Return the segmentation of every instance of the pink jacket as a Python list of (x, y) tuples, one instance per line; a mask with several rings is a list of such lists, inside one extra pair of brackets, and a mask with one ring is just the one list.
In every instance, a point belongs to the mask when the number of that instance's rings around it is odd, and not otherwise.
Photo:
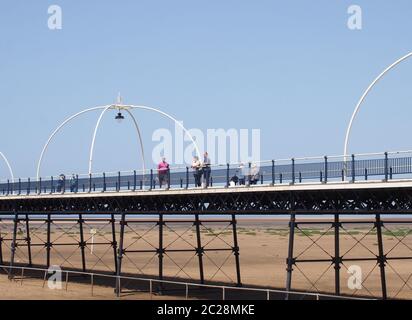
[(159, 163), (158, 166), (158, 173), (167, 173), (167, 172), (169, 168), (169, 164), (167, 162), (163, 162), (163, 161)]

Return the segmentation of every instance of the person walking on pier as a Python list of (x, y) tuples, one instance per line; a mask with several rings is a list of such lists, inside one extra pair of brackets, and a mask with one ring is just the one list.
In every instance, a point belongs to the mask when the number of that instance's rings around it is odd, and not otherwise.
[(70, 192), (78, 192), (78, 180), (75, 174), (72, 174), (72, 175), (70, 179)]
[(64, 174), (60, 174), (59, 177), (57, 184), (57, 192), (64, 192), (65, 176)]
[(205, 188), (209, 187), (211, 172), (211, 162), (209, 157), (208, 156), (208, 152), (205, 152), (204, 154), (204, 158), (202, 166), (203, 171), (204, 185)]
[(202, 170), (202, 165), (200, 161), (198, 156), (194, 156), (192, 163), (192, 168), (194, 171), (193, 173), (195, 181), (195, 187), (199, 187), (201, 186)]
[(169, 182), (169, 169), (170, 171), (169, 165), (166, 161), (166, 159), (164, 156), (161, 161), (158, 165), (158, 176), (160, 188), (162, 188), (163, 183), (165, 183), (167, 186)]

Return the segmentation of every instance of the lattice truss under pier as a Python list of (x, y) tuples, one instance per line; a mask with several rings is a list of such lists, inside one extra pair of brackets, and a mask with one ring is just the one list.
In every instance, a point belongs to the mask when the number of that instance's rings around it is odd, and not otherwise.
[(123, 216), (120, 223), (119, 242), (120, 274), (137, 274), (147, 276), (154, 276), (160, 279), (182, 279), (202, 282), (220, 282), (241, 284), (240, 274), (239, 249), (237, 238), (236, 220), (234, 216), (229, 219), (209, 220), (200, 220), (199, 215), (189, 216), (184, 219), (168, 219), (161, 215), (156, 218), (146, 219)]
[(45, 217), (17, 215), (14, 219), (1, 220), (0, 225), (1, 260), (4, 264), (49, 267), (50, 266), (58, 266), (64, 269), (106, 272), (114, 274), (116, 272), (117, 256), (116, 227), (114, 217), (102, 219), (87, 217), (80, 215), (66, 217), (49, 215)]
[(363, 296), (387, 299), (388, 298), (412, 298), (412, 239), (411, 218), (397, 219), (389, 218), (383, 220), (379, 214), (373, 218), (360, 219), (348, 218), (340, 220), (337, 214), (333, 220), (327, 218), (311, 221), (307, 219), (298, 220), (292, 214), (290, 224), (289, 251), (287, 261), (287, 272), (288, 278), (286, 286), (289, 290), (302, 290), (307, 292), (334, 293), (338, 295)]

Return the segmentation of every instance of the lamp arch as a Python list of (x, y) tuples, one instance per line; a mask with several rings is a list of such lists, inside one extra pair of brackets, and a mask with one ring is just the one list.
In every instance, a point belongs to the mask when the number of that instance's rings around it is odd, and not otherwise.
[(1, 152), (0, 151), (0, 156), (3, 160), (5, 163), (7, 167), (8, 168), (12, 183), (14, 183), (15, 182), (14, 175), (12, 168), (10, 164), (10, 163), (5, 155)]
[(347, 151), (348, 153), (348, 148), (350, 135), (353, 123), (359, 111), (362, 104), (366, 97), (372, 89), (379, 81), (386, 74), (392, 69), (399, 64), (405, 60), (411, 57), (412, 57), (412, 52), (410, 52), (397, 60), (389, 66), (375, 78), (373, 82), (370, 84), (361, 97), (356, 106), (354, 110), (348, 125), (345, 138), (344, 147), (344, 158), (346, 163), (346, 161), (348, 156)]
[[(70, 122), (74, 119), (86, 113), (98, 110), (102, 110), (102, 111), (96, 124), (89, 156), (89, 172), (92, 167), (91, 166), (93, 159), (93, 153), (96, 135), (97, 135), (97, 131), (101, 121), (101, 119), (106, 111), (110, 109), (118, 109), (127, 110), (128, 114), (131, 115), (137, 130), (142, 149), (143, 149), (140, 130), (137, 124), (137, 121), (132, 114), (129, 109), (141, 109), (150, 111), (158, 113), (171, 120), (181, 128), (189, 138), (193, 144), (196, 152), (200, 158), (200, 151), (196, 142), (193, 137), (187, 129), (175, 118), (169, 114), (156, 108), (146, 106), (128, 105), (105, 105), (86, 109), (79, 112), (69, 117), (62, 122), (52, 133), (47, 140), (41, 152), (37, 165), (36, 177), (39, 179), (40, 175), (41, 166), (46, 152), (51, 142), (58, 132)], [(142, 154), (143, 158), (145, 156)]]

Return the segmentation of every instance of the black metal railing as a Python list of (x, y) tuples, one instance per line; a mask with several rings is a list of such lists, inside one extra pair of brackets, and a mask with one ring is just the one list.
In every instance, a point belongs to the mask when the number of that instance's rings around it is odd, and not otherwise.
[[(203, 187), (220, 187), (224, 188), (237, 186), (270, 185), (281, 184), (316, 183), (324, 183), (340, 181), (355, 182), (376, 179), (387, 181), (395, 177), (402, 178), (412, 178), (412, 152), (398, 156), (402, 153), (385, 153), (379, 154), (352, 155), (347, 157), (331, 157), (301, 158), (263, 161), (256, 163), (218, 165), (196, 171), (188, 167), (181, 167), (171, 168), (162, 174), (155, 169), (140, 171), (116, 172), (85, 175), (64, 175), (38, 178), (17, 179), (13, 181), (8, 180), (0, 182), (0, 195), (16, 195), (39, 194), (111, 192), (168, 189), (178, 189), (195, 188), (195, 175), (200, 174)], [(204, 172), (210, 169), (210, 179), (206, 181)]]

